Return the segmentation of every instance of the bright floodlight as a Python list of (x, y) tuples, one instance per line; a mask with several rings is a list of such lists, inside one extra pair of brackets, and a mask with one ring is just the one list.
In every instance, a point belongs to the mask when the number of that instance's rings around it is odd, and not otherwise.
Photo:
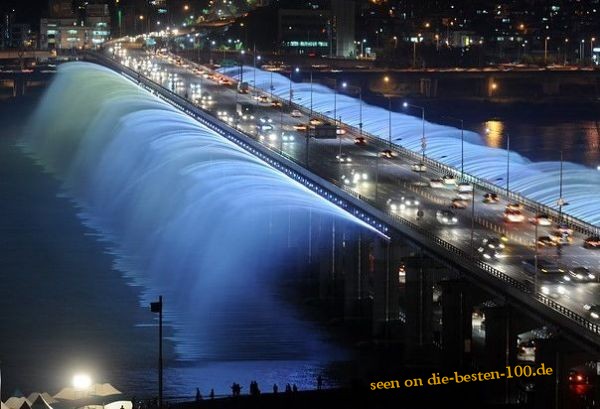
[(91, 377), (89, 375), (85, 374), (76, 374), (73, 378), (73, 384), (74, 388), (80, 390), (84, 390), (90, 387), (92, 383)]
[(295, 73), (296, 71), (297, 73), (300, 71), (299, 67), (296, 67), (295, 69)]
[(347, 86), (347, 84), (348, 83), (344, 82), (342, 83), (342, 87), (346, 88)]
[(408, 107), (408, 103), (406, 102), (404, 102), (403, 105), (404, 108)]

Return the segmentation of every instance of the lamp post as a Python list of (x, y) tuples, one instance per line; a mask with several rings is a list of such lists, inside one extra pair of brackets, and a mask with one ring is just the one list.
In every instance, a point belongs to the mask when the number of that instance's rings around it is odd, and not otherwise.
[(445, 118), (460, 122), (461, 126), (461, 181), (463, 180), (464, 176), (464, 120), (462, 119), (456, 118), (449, 116), (445, 116)]
[(507, 132), (507, 142), (506, 146), (507, 152), (507, 158), (506, 179), (506, 189), (507, 199), (509, 196), (509, 190), (510, 162), (510, 136)]
[(547, 50), (548, 40), (551, 38), (547, 36), (546, 36), (544, 40), (544, 64), (547, 65)]
[(425, 134), (425, 109), (424, 107), (411, 104), (404, 102), (403, 105), (404, 108), (411, 107), (421, 109), (422, 113), (422, 136), (421, 140), (422, 154), (422, 159), (423, 163), (425, 161), (426, 151), (427, 144)]
[(559, 197), (557, 202), (559, 209), (558, 222), (561, 223), (562, 219), (562, 208), (564, 204), (565, 206), (565, 202), (563, 198), (563, 150), (561, 150), (560, 153), (560, 161), (559, 182)]
[(567, 66), (567, 50), (569, 38), (565, 38), (564, 43), (565, 43), (564, 50), (564, 63), (563, 65)]
[(391, 96), (388, 96), (388, 136), (389, 146), (390, 150), (392, 146), (392, 115), (391, 117), (392, 109)]
[(309, 121), (312, 119), (313, 115), (313, 73), (312, 68), (311, 66), (310, 75), (310, 110)]
[(595, 37), (591, 37), (590, 42), (590, 66), (593, 66), (593, 45), (595, 41)]
[(584, 62), (585, 54), (584, 48), (585, 44), (585, 40), (583, 38), (580, 43), (579, 52), (579, 62), (580, 66), (583, 66)]
[(158, 408), (161, 409), (162, 408), (163, 388), (163, 366), (162, 335), (163, 299), (160, 295), (158, 302), (154, 302), (150, 303), (150, 308), (151, 312), (159, 314), (159, 345), (158, 368)]
[(337, 78), (334, 78), (334, 102), (333, 113), (334, 125), (336, 125), (337, 111)]
[(292, 98), (293, 94), (292, 85), (292, 75), (294, 71), (297, 73), (301, 70), (297, 67), (293, 70), (290, 69), (290, 76), (289, 83), (290, 81), (289, 94), (289, 105), (291, 109), (292, 103)]

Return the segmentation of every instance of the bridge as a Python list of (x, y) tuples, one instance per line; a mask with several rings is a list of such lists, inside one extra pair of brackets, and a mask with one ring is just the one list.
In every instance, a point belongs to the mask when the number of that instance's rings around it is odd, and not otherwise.
[[(115, 70), (304, 185), (316, 193), (371, 225), (379, 234), (362, 236), (351, 242), (344, 241), (344, 233), (330, 223), (325, 234), (316, 237), (320, 254), (325, 260), (318, 267), (320, 282), (342, 282), (344, 318), (369, 317), (374, 335), (388, 337), (404, 333), (408, 347), (416, 350), (428, 345), (436, 346), (448, 367), (463, 365), (472, 359), (476, 331), (484, 327), (473, 318), (475, 312), (485, 314), (483, 349), (487, 358), (485, 365), (501, 368), (527, 359), (520, 353), (518, 335), (526, 333), (536, 340), (537, 351), (533, 360), (561, 369), (556, 385), (540, 385), (542, 400), (553, 401), (555, 388), (566, 399), (568, 368), (580, 363), (597, 361), (600, 342), (600, 326), (582, 304), (597, 304), (597, 282), (569, 284), (546, 279), (538, 269), (533, 275), (523, 273), (522, 261), (549, 252), (537, 249), (537, 234), (547, 228), (536, 224), (533, 238), (531, 228), (506, 226), (498, 221), (507, 202), (519, 202), (527, 218), (543, 211), (558, 221), (559, 216), (555, 210), (470, 175), (461, 175), (471, 186), (471, 215), (464, 209), (457, 227), (440, 225), (435, 209), (447, 208), (457, 193), (453, 188), (432, 188), (429, 180), (451, 175), (456, 180), (461, 171), (344, 124), (346, 133), (334, 140), (308, 138), (296, 125), (313, 117), (333, 124), (333, 119), (272, 94), (268, 101), (277, 101), (282, 108), (261, 104), (249, 94), (239, 94), (235, 88), (235, 79), (223, 80), (224, 76), (189, 62), (176, 64), (175, 59), (138, 52), (135, 58), (152, 61), (166, 73), (177, 74), (182, 86), (175, 84), (174, 76), (158, 76), (130, 61), (119, 62), (103, 55), (89, 54), (88, 58)], [(275, 132), (262, 132), (252, 123), (233, 119), (232, 113), (240, 102), (254, 105), (256, 117), (275, 119)], [(483, 258), (478, 250), (483, 238), (508, 236), (507, 257), (497, 260)], [(578, 242), (588, 235), (598, 234), (597, 227), (576, 218), (560, 215), (561, 220), (569, 225)], [(577, 245), (562, 250), (572, 260), (584, 259), (591, 265), (598, 266), (598, 255)], [(479, 204), (475, 214), (476, 199), (492, 192), (500, 196), (500, 203), (488, 206)], [(426, 214), (421, 218), (410, 204), (399, 202), (399, 195), (418, 199)], [(203, 95), (209, 94), (216, 101), (213, 105), (196, 94), (198, 84)], [(353, 142), (360, 136), (367, 138), (365, 146)], [(566, 297), (558, 289), (566, 287), (572, 296)], [(389, 157), (380, 156), (385, 149), (393, 151)], [(265, 90), (255, 89), (256, 94), (269, 95)], [(415, 165), (422, 165), (424, 171), (415, 172)], [(571, 266), (564, 262), (565, 274)]]

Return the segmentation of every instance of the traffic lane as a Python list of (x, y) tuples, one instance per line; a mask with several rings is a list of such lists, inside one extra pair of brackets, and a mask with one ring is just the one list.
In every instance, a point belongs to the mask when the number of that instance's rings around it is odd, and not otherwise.
[[(223, 87), (218, 84), (219, 83), (214, 82), (211, 87), (215, 92), (223, 89)], [(450, 236), (447, 231), (443, 233), (447, 238), (451, 239), (455, 239), (456, 235), (456, 234), (455, 230)], [(450, 193), (450, 189), (446, 189), (448, 195), (453, 195), (454, 193), (455, 192)], [(338, 178), (340, 177), (341, 173), (342, 172), (338, 172)], [(330, 154), (334, 150), (330, 149), (329, 149)], [(451, 198), (450, 197), (446, 198), (451, 200)], [(267, 114), (268, 110), (264, 113)], [(236, 92), (234, 91), (232, 90), (232, 92)], [(408, 164), (405, 165), (408, 166)], [(432, 172), (432, 173), (436, 174), (433, 172)]]

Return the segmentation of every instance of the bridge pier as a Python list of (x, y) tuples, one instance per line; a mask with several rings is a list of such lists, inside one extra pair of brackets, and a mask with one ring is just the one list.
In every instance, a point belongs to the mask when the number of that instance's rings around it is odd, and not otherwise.
[(578, 348), (570, 341), (559, 335), (549, 339), (541, 339), (536, 341), (536, 362), (539, 366), (543, 362), (546, 368), (552, 368), (554, 375), (536, 378), (534, 404), (534, 409), (551, 408), (568, 408), (573, 409), (597, 407), (599, 401), (598, 380), (595, 367), (584, 373), (581, 369), (576, 373), (582, 375), (582, 379), (578, 380), (575, 376), (571, 383), (569, 379), (570, 371), (573, 367), (584, 368), (586, 363), (598, 362), (598, 356), (585, 352)]

